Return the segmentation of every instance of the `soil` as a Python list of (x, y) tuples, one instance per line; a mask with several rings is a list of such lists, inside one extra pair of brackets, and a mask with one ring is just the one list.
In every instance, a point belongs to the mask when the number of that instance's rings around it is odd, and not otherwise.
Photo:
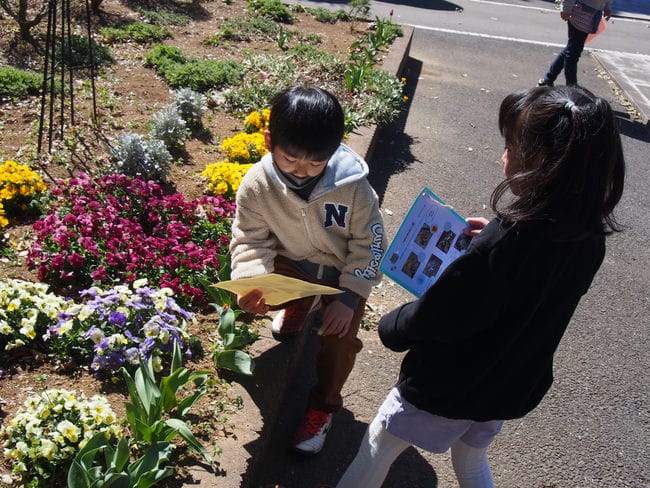
[[(90, 124), (91, 104), (89, 95), (78, 94), (75, 103), (76, 125), (66, 128), (67, 144), (53, 139), (54, 149), (65, 148), (59, 157), (42, 158), (38, 168), (49, 185), (57, 178), (69, 177), (79, 171), (90, 171), (108, 162), (108, 144), (126, 130), (145, 134), (147, 122), (153, 113), (170, 103), (170, 88), (151, 70), (143, 66), (143, 57), (151, 47), (129, 43), (110, 45), (115, 61), (96, 79), (99, 128), (93, 129)], [(127, 399), (123, 385), (97, 381), (86, 369), (79, 368), (72, 372), (59, 369), (40, 353), (24, 349), (19, 356), (2, 355), (0, 359), (0, 421), (5, 424), (26, 398), (44, 387), (71, 389), (91, 396), (99, 392), (107, 396), (119, 418), (123, 418), (124, 403)], [(260, 421), (258, 409), (241, 407), (242, 391), (234, 390), (229, 378), (223, 378), (215, 371), (210, 392), (194, 408), (192, 421), (197, 428), (195, 434), (212, 450), (221, 450), (216, 472), (228, 476), (241, 468), (242, 451), (234, 448), (255, 437)], [(281, 54), (278, 44), (274, 39), (255, 39), (243, 42), (228, 42), (216, 47), (203, 44), (204, 39), (217, 33), (224, 19), (247, 16), (244, 0), (224, 1), (213, 0), (205, 2), (148, 2), (146, 8), (153, 10), (167, 9), (190, 17), (190, 24), (181, 27), (169, 26), (173, 36), (164, 43), (181, 48), (183, 52), (199, 58), (238, 59), (246, 51)], [(221, 112), (215, 97), (203, 119), (204, 131), (187, 141), (180, 161), (175, 164), (170, 179), (175, 189), (189, 199), (199, 197), (206, 187), (199, 174), (208, 165), (224, 158), (218, 147), (223, 139), (242, 130), (242, 120)], [(41, 100), (38, 96), (21, 101), (0, 103), (0, 161), (13, 160), (24, 165), (36, 151)], [(305, 35), (318, 34), (323, 42), (317, 46), (344, 59), (352, 42), (364, 34), (365, 23), (322, 23), (305, 13), (295, 13), (296, 20), (286, 28)], [(37, 67), (41, 59), (32, 46), (17, 39), (17, 30), (6, 14), (0, 13), (0, 66)], [(31, 222), (13, 223), (6, 229), (7, 238), (15, 243), (19, 252), (18, 259), (5, 259), (0, 262), (0, 279), (18, 278), (36, 281), (35, 273), (25, 267), (21, 252), (29, 246)], [(138, 19), (139, 2), (104, 0), (101, 4), (101, 15), (92, 17), (94, 31), (123, 19)], [(195, 330), (190, 330), (208, 345), (214, 333), (217, 318), (214, 313), (201, 313)], [(192, 466), (199, 461), (191, 457), (175, 459), (182, 478), (191, 478)], [(208, 353), (187, 366), (191, 368), (215, 370)], [(11, 468), (0, 453), (0, 474), (9, 473)], [(240, 481), (233, 481), (219, 486), (238, 486)], [(265, 348), (263, 340), (253, 348)]]

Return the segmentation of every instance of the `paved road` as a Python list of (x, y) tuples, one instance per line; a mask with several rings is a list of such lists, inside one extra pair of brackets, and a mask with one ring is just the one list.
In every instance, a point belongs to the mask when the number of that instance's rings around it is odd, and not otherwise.
[[(387, 18), (391, 9), (394, 13), (393, 20), (422, 29), (490, 39), (498, 39), (518, 44), (530, 44), (534, 46), (551, 46), (559, 50), (566, 42), (566, 31), (552, 0), (404, 0), (400, 2), (372, 2), (372, 14), (382, 18)], [(604, 33), (588, 44), (584, 57), (590, 54), (595, 56), (621, 88), (638, 112), (643, 123), (647, 124), (650, 117), (650, 0), (614, 0), (614, 16), (608, 23)], [(536, 82), (552, 60), (548, 59), (525, 75), (530, 82)], [(338, 2), (305, 1), (300, 3), (337, 8), (342, 8), (345, 4), (342, 0)]]
[[(618, 113), (628, 167), (627, 189), (617, 215), (627, 231), (611, 237), (605, 262), (592, 287), (580, 305), (555, 359), (556, 383), (537, 410), (520, 420), (508, 422), (489, 453), (497, 487), (558, 488), (644, 487), (650, 485), (650, 470), (647, 447), (650, 443), (648, 400), (649, 385), (648, 332), (650, 268), (649, 234), (650, 204), (646, 184), (650, 177), (647, 156), (650, 137), (642, 124), (632, 121), (607, 82), (607, 76), (593, 57), (585, 57), (581, 62), (582, 84), (611, 101)], [(497, 106), (507, 93), (530, 85), (531, 75), (550, 60), (555, 48), (434, 30), (416, 29), (406, 71), (409, 106), (401, 121), (383, 131), (371, 163), (371, 181), (381, 198), (389, 234), (393, 236), (411, 201), (425, 183), (463, 214), (491, 216), (488, 206), (490, 192), (501, 177), (500, 153), (503, 145), (496, 126)], [(313, 379), (308, 356), (314, 349), (308, 349), (303, 366), (283, 410), (270, 454), (258, 481), (262, 486), (278, 483), (287, 488), (313, 487), (318, 483), (335, 483), (355, 453), (366, 426), (396, 378), (401, 356), (382, 348), (373, 329), (360, 333), (365, 345), (345, 389), (345, 408), (339, 415), (322, 454), (312, 459), (295, 458), (283, 449), (302, 412), (301, 400)], [(447, 454), (435, 456), (410, 448), (396, 463), (383, 487), (457, 487)], [(369, 300), (376, 313), (381, 313), (413, 297), (386, 279)]]

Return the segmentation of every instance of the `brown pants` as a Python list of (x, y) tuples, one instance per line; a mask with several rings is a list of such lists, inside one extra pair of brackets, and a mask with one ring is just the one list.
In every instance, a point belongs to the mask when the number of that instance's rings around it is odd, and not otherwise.
[[(316, 367), (317, 383), (311, 392), (309, 403), (310, 407), (330, 412), (335, 412), (341, 409), (343, 403), (341, 393), (344, 384), (353, 368), (357, 354), (362, 348), (362, 342), (357, 336), (365, 308), (366, 299), (361, 298), (354, 313), (347, 335), (341, 338), (334, 335), (323, 336), (319, 335), (316, 336), (320, 346), (316, 359)], [(310, 282), (333, 287), (338, 287), (338, 282), (320, 280), (301, 271), (287, 258), (278, 255), (275, 261), (275, 269), (276, 273)], [(321, 299), (323, 308), (336, 299), (336, 295), (322, 295)], [(314, 297), (310, 297), (281, 305), (279, 309), (305, 301), (311, 303)]]

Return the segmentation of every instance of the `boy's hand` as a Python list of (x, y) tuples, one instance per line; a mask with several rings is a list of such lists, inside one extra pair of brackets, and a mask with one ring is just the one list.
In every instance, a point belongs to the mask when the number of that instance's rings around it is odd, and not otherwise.
[(340, 338), (344, 337), (347, 333), (349, 331), (351, 320), (354, 314), (354, 310), (341, 302), (335, 300), (325, 307), (323, 315), (323, 323), (318, 332), (319, 335), (336, 335)]
[(481, 217), (470, 217), (466, 219), (469, 227), (463, 229), (463, 233), (472, 236), (477, 236), (481, 231), (490, 221), (486, 219)]
[(242, 296), (237, 296), (237, 303), (240, 308), (249, 313), (260, 315), (265, 315), (269, 311), (269, 307), (266, 303), (261, 290), (255, 289)]

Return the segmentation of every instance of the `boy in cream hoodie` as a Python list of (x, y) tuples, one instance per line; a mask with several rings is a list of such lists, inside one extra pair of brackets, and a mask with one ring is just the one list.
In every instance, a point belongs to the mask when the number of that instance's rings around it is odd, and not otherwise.
[[(316, 454), (322, 449), (335, 412), (342, 408), (341, 390), (354, 364), (355, 358), (362, 346), (357, 334), (371, 288), (381, 280), (379, 265), (386, 246), (383, 224), (377, 196), (367, 180), (368, 168), (363, 159), (343, 143), (344, 117), (341, 106), (334, 96), (322, 89), (306, 87), (291, 87), (280, 92), (272, 99), (269, 130), (265, 132), (265, 143), (270, 152), (247, 172), (238, 189), (236, 215), (232, 230), (232, 279), (248, 278), (273, 272), (342, 289), (342, 294), (303, 299), (284, 305), (273, 321), (272, 330), (275, 337), (280, 339), (300, 333), (310, 310), (322, 306), (324, 319), (317, 335), (320, 347), (316, 360), (317, 383), (311, 392), (305, 416), (294, 437), (293, 446), (299, 453)], [(259, 289), (238, 297), (238, 305), (247, 312), (265, 315), (270, 309)]]

